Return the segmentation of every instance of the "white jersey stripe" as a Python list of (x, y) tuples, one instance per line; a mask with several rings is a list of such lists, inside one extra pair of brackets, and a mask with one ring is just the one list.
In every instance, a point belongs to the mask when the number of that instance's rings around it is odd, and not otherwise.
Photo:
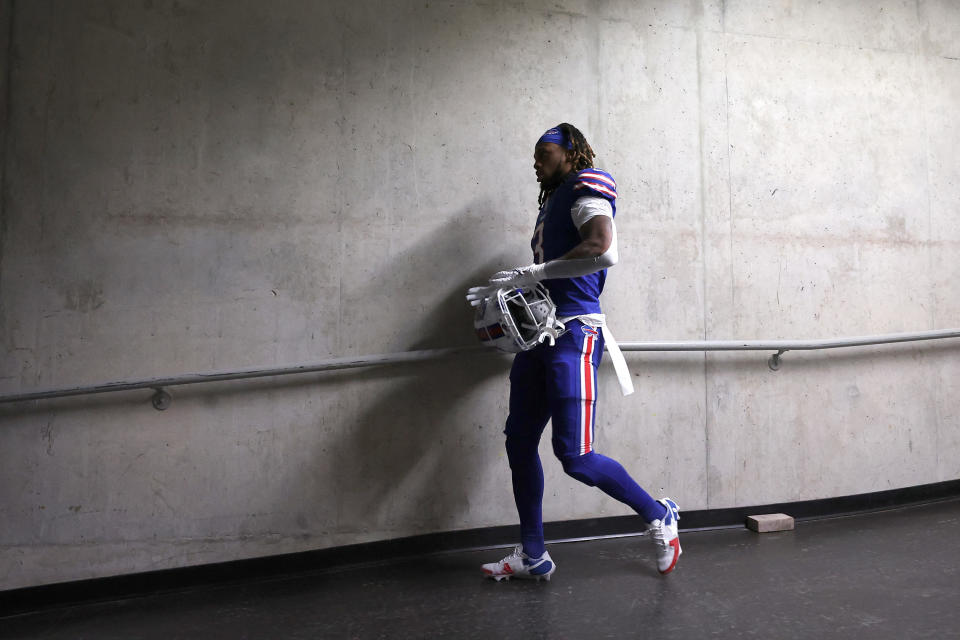
[(588, 171), (584, 171), (578, 175), (578, 178), (587, 178), (603, 182), (607, 184), (615, 189), (616, 185), (615, 181), (610, 177), (603, 174)]
[(580, 454), (583, 455), (593, 450), (593, 413), (595, 409), (595, 388), (594, 369), (592, 363), (594, 348), (595, 336), (586, 334), (580, 363), (581, 401), (580, 444)]
[(609, 189), (601, 185), (582, 182), (576, 185), (574, 189), (580, 189), (586, 187), (598, 192), (607, 194), (614, 198), (618, 197), (617, 196), (616, 192)]

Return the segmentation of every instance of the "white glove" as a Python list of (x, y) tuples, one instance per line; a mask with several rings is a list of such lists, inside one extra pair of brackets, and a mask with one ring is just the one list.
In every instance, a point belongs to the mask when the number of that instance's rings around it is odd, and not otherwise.
[(476, 307), (480, 305), (482, 301), (499, 288), (496, 286), (480, 286), (478, 287), (473, 287), (469, 288), (466, 295), (466, 299), (472, 307)]
[(493, 275), (490, 279), (491, 284), (501, 287), (512, 287), (519, 288), (535, 284), (543, 279), (544, 264), (535, 264), (527, 266), (499, 272)]

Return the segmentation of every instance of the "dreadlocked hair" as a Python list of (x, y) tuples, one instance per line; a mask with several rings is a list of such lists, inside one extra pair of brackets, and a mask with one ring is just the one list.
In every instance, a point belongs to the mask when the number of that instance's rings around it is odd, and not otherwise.
[[(555, 127), (562, 132), (565, 138), (571, 141), (573, 156), (573, 171), (580, 171), (584, 169), (593, 167), (593, 161), (595, 157), (595, 153), (580, 130), (568, 123), (562, 123)], [(542, 205), (546, 199), (560, 184), (544, 185), (542, 182), (540, 192), (538, 199), (538, 205)]]

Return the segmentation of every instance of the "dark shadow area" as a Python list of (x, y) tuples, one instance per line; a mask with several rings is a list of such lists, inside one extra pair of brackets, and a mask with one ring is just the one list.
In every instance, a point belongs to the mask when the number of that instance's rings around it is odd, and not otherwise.
[[(497, 527), (423, 535), (334, 548), (119, 576), (0, 591), (0, 617), (105, 602), (118, 601), (176, 592), (180, 593), (280, 580), (293, 580), (304, 576), (344, 572), (411, 561), (427, 565), (440, 554), (460, 554), (506, 546), (516, 539), (516, 526)], [(742, 528), (747, 516), (762, 513), (789, 513), (798, 523), (827, 518), (839, 518), (901, 508), (957, 502), (960, 498), (960, 480), (944, 482), (872, 493), (808, 501), (683, 512), (681, 533), (721, 528)], [(603, 518), (546, 523), (548, 545), (567, 540), (596, 539), (611, 536), (636, 536), (636, 518), (631, 515)]]
[[(346, 422), (338, 426), (335, 442), (329, 443), (335, 452), (333, 466), (314, 469), (309, 487), (337, 487), (337, 523), (331, 523), (331, 531), (352, 536), (397, 537), (418, 533), (455, 530), (477, 520), (476, 507), (487, 499), (478, 493), (479, 478), (491, 472), (490, 439), (500, 446), (505, 410), (490, 421), (469, 408), (484, 402), (479, 390), (489, 381), (507, 379), (510, 358), (492, 353), (476, 352), (403, 368), (383, 385), (377, 370), (361, 371), (352, 379), (349, 395), (338, 404)], [(415, 283), (424, 270), (424, 261), (457, 262), (458, 268), (449, 270), (448, 274), (461, 274), (472, 265), (469, 276), (447, 279), (443, 272), (433, 285), (445, 293), (441, 299), (418, 313), (423, 320), (416, 338), (405, 348), (410, 350), (479, 345), (473, 326), (473, 311), (465, 299), (466, 288), (483, 282), (502, 265), (503, 257), (493, 256), (476, 241), (476, 229), (482, 227), (479, 213), (492, 205), (480, 201), (444, 219), (451, 221), (419, 237), (408, 261), (392, 266), (390, 281)], [(423, 302), (412, 298), (410, 304), (423, 306)], [(504, 385), (503, 406), (507, 398)]]
[[(474, 493), (475, 479), (483, 473), (488, 459), (480, 453), (482, 439), (494, 438), (500, 447), (503, 414), (494, 424), (459, 424), (454, 415), (462, 403), (480, 401), (476, 391), (490, 379), (507, 379), (509, 358), (484, 348), (426, 361), (325, 372), (167, 387), (173, 403), (161, 414), (149, 405), (153, 390), (138, 390), (0, 405), (0, 423), (11, 417), (10, 427), (42, 431), (44, 416), (56, 416), (61, 430), (80, 419), (96, 425), (97, 416), (137, 429), (148, 423), (153, 431), (162, 430), (168, 416), (174, 424), (198, 409), (214, 416), (218, 406), (230, 411), (232, 402), (278, 391), (298, 390), (317, 395), (327, 414), (291, 416), (291, 429), (311, 427), (318, 433), (307, 440), (314, 451), (305, 456), (317, 462), (302, 464), (303, 456), (297, 456), (296, 467), (277, 471), (293, 477), (275, 501), (280, 516), (264, 536), (323, 537), (329, 532), (338, 541), (379, 539), (462, 528), (477, 515), (465, 515), (481, 501)], [(423, 311), (424, 322), (411, 350), (479, 345), (474, 335), (471, 309), (463, 297), (468, 287), (483, 281), (501, 265), (496, 257), (480, 256), (481, 248), (472, 240), (466, 212), (459, 221), (419, 238), (416, 253), (444, 252), (458, 254), (465, 265), (477, 261), (476, 275), (450, 282), (435, 282), (445, 293), (440, 303)], [(396, 265), (398, 281), (413, 280), (412, 264)], [(228, 499), (230, 488), (215, 485), (212, 490)], [(224, 454), (229, 456), (233, 442), (223, 438)], [(284, 402), (284, 394), (274, 393), (270, 401)], [(263, 455), (270, 455), (269, 445), (263, 445)], [(323, 518), (334, 511), (337, 518)], [(304, 505), (302, 511), (289, 505)], [(342, 424), (333, 416), (343, 416)]]
[[(3, 619), (3, 638), (49, 640), (84, 637), (103, 639), (240, 638), (489, 638), (491, 620), (496, 620), (498, 638), (621, 638), (670, 637), (869, 638), (873, 640), (952, 637), (960, 624), (959, 536), (960, 500), (955, 500), (848, 517), (799, 522), (794, 531), (756, 535), (743, 528), (682, 533), (683, 555), (675, 572), (663, 578), (654, 569), (651, 543), (644, 536), (550, 545), (559, 569), (550, 582), (494, 582), (481, 577), (476, 567), (486, 558), (483, 552), (465, 551), (405, 559), (394, 562), (57, 609)], [(904, 539), (912, 540), (911, 552), (904, 551)]]

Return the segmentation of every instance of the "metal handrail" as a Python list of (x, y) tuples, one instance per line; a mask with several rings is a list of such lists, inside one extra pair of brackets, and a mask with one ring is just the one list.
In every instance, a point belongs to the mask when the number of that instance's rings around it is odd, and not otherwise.
[(0, 395), (0, 403), (5, 403), (143, 389), (152, 389), (156, 391), (153, 401), (156, 408), (163, 411), (169, 404), (169, 395), (162, 390), (166, 387), (211, 382), (270, 377), (318, 372), (428, 360), (459, 353), (483, 350), (483, 346), (472, 346), (423, 350), (386, 354), (335, 358), (316, 363), (269, 368), (262, 367), (229, 371), (185, 374), (178, 376), (103, 383), (93, 385), (57, 388), (24, 393)]
[(960, 329), (930, 331), (830, 339), (787, 340), (723, 341), (650, 342), (618, 342), (622, 351), (722, 351), (745, 350), (775, 350), (782, 351), (826, 349), (906, 342), (960, 337)]
[[(113, 382), (82, 386), (56, 388), (23, 393), (0, 394), (0, 404), (141, 389), (154, 389), (153, 406), (159, 410), (167, 409), (172, 398), (163, 388), (182, 385), (341, 370), (363, 367), (424, 361), (451, 355), (477, 351), (493, 352), (484, 346), (471, 346), (421, 350), (396, 353), (328, 359), (317, 363), (268, 368), (254, 368), (230, 371), (185, 374), (177, 376)], [(779, 340), (648, 342), (619, 342), (621, 351), (748, 351), (752, 350), (777, 351), (767, 360), (771, 370), (779, 370), (781, 356), (785, 351), (827, 349), (955, 338), (960, 338), (960, 329), (930, 331), (820, 340)]]
[(768, 366), (775, 371), (779, 369), (781, 355), (787, 351), (828, 349), (954, 338), (960, 337), (960, 329), (931, 330), (930, 331), (830, 339), (786, 340), (661, 342), (632, 342), (618, 343), (622, 351), (726, 351), (751, 350), (778, 351), (768, 359)]

